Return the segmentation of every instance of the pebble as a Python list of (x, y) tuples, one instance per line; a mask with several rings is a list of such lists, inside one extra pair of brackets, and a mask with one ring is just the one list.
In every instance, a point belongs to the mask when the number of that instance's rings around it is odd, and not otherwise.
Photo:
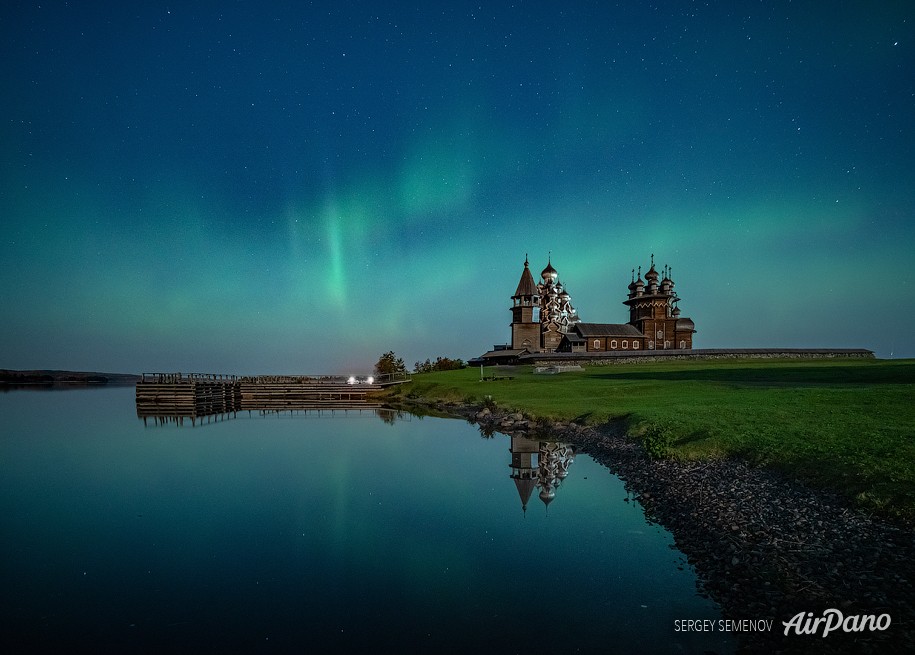
[[(701, 592), (720, 604), (724, 619), (774, 619), (772, 632), (749, 632), (739, 635), (739, 651), (753, 653), (805, 652), (815, 646), (818, 652), (915, 652), (915, 525), (862, 512), (841, 496), (805, 486), (802, 482), (734, 459), (693, 461), (653, 460), (615, 424), (595, 427), (539, 421), (528, 423), (518, 413), (482, 412), (479, 407), (457, 406), (458, 413), (478, 425), (483, 433), (524, 431), (571, 443), (622, 479), (628, 494), (644, 506), (648, 523), (659, 523), (672, 532), (677, 546), (696, 571)], [(784, 635), (780, 624), (802, 611), (820, 617), (827, 608), (840, 608), (846, 616), (889, 613), (893, 620), (889, 630), (860, 633), (831, 633), (825, 641), (820, 637)]]

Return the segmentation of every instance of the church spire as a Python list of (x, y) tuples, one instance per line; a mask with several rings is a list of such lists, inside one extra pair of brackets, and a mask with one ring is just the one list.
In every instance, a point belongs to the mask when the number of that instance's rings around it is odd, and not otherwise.
[(520, 280), (513, 298), (519, 299), (523, 297), (529, 297), (536, 296), (538, 292), (537, 291), (536, 284), (530, 271), (528, 257), (526, 253), (522, 274)]
[(516, 289), (512, 299), (511, 345), (512, 349), (525, 350), (536, 352), (540, 350), (539, 323), (535, 318), (534, 313), (538, 303), (538, 292), (537, 285), (530, 270), (528, 255), (526, 252), (522, 273)]

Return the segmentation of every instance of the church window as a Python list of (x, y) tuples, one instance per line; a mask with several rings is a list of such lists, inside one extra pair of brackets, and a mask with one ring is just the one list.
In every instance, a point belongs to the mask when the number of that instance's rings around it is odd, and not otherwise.
[(621, 344), (622, 349), (627, 349), (628, 347), (628, 342), (627, 340), (623, 340)]
[(663, 339), (663, 331), (659, 330), (657, 332), (657, 339), (659, 340)]
[(593, 347), (595, 350), (599, 350), (600, 348), (600, 341), (597, 339), (595, 339), (593, 343)]
[(669, 349), (670, 347), (670, 343), (669, 341), (665, 341), (664, 343), (664, 347), (665, 349)]
[(610, 348), (612, 349), (616, 349), (617, 347), (617, 342), (616, 340), (612, 340), (610, 344)]
[(651, 339), (648, 343), (648, 348), (650, 349), (654, 349), (654, 341), (652, 340)]
[(686, 348), (686, 344), (685, 340), (681, 340), (679, 345), (680, 349), (684, 349)]
[(640, 347), (640, 342), (636, 340), (634, 340), (632, 345), (633, 349), (639, 349)]

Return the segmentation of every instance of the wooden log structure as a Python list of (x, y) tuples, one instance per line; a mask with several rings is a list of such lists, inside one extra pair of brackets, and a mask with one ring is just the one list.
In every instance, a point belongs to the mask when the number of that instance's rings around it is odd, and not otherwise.
[(369, 383), (369, 377), (317, 376), (244, 376), (191, 373), (144, 373), (136, 386), (136, 402), (138, 417), (187, 417), (192, 418), (247, 410), (338, 409), (356, 406), (367, 407), (367, 394), (390, 384), (397, 384), (410, 380), (406, 375), (391, 376)]

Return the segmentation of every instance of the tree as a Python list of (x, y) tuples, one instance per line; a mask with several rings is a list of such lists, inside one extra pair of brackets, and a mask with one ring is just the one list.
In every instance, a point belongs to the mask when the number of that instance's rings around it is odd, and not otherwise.
[(424, 373), (436, 371), (443, 371), (460, 369), (467, 365), (460, 359), (452, 359), (440, 356), (433, 362), (428, 359), (423, 363), (416, 362), (414, 366), (414, 372), (419, 373)]
[(382, 375), (406, 372), (406, 367), (402, 358), (398, 358), (393, 351), (388, 351), (381, 356), (375, 365), (374, 369), (375, 375)]

